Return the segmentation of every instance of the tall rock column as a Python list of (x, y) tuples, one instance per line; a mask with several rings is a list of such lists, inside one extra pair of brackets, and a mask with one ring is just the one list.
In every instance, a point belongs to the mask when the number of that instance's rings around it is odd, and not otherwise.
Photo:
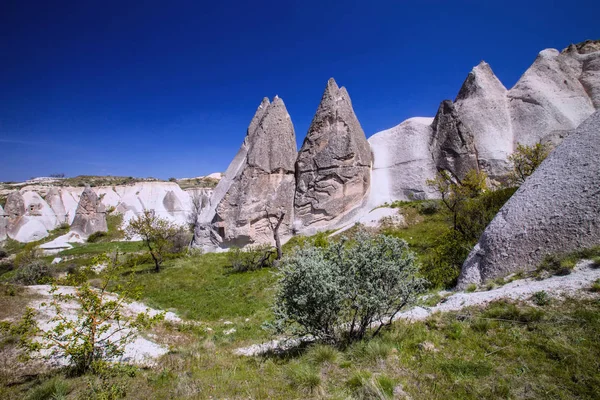
[(5, 240), (7, 237), (7, 231), (8, 217), (5, 213), (1, 205), (0, 208), (0, 242)]
[(344, 87), (340, 89), (332, 77), (328, 83), (296, 161), (296, 190), (294, 202), (296, 228), (300, 231), (323, 228), (334, 225), (362, 204), (369, 192), (370, 186), (370, 171), (372, 164), (372, 154), (363, 130), (354, 112), (349, 94)]
[(82, 193), (80, 199), (71, 228), (71, 230), (86, 236), (88, 236), (96, 232), (102, 231), (106, 232), (108, 230), (107, 226), (105, 209), (99, 200), (97, 195), (90, 187), (86, 187)]
[(211, 205), (201, 216), (195, 239), (196, 245), (207, 248), (218, 246), (225, 247), (274, 242), (273, 230), (282, 214), (283, 220), (279, 229), (279, 234), (284, 237), (290, 235), (293, 218), (293, 202), (295, 185), (294, 164), (297, 154), (295, 134), (292, 122), (282, 99), (276, 96), (271, 104), (266, 98), (259, 107), (249, 126), (244, 143), (229, 167), (224, 177), (215, 190)]

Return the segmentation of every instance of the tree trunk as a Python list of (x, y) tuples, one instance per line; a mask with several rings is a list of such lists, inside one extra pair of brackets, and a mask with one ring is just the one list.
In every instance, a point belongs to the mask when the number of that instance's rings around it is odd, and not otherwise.
[(278, 221), (276, 225), (273, 230), (273, 233), (276, 246), (277, 254), (276, 260), (281, 260), (282, 256), (283, 256), (281, 244), (278, 230), (282, 222), (286, 212), (282, 212), (278, 218)]

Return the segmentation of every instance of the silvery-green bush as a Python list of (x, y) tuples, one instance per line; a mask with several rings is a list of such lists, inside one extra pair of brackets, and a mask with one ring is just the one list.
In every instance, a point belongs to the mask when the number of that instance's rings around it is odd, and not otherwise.
[(279, 272), (280, 276), (274, 309), (275, 321), (271, 325), (277, 332), (285, 332), (300, 336), (312, 335), (319, 340), (334, 343), (350, 342), (377, 335), (383, 327), (387, 326), (400, 311), (414, 302), (418, 294), (424, 291), (425, 281), (417, 276), (418, 267), (415, 257), (404, 240), (380, 234), (372, 234), (360, 230), (352, 240), (344, 239), (319, 247), (308, 244), (282, 259)]

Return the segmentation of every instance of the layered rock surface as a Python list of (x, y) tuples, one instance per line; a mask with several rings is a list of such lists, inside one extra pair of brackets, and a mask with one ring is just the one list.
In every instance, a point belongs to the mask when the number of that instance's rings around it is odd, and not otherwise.
[(545, 256), (552, 254), (564, 254), (575, 250), (600, 244), (600, 164), (597, 159), (600, 152), (600, 112), (596, 112), (562, 142), (526, 181), (504, 206), (486, 229), (477, 245), (463, 265), (458, 287), (464, 288), (468, 283), (480, 283), (515, 272), (533, 270)]
[(295, 183), (294, 172), (294, 163), (297, 154), (295, 134), (292, 122), (282, 99), (276, 96), (271, 104), (266, 97), (257, 110), (248, 128), (244, 143), (216, 188), (210, 204), (200, 216), (200, 223), (195, 233), (195, 244), (205, 248), (240, 246), (256, 243), (274, 243), (273, 231), (279, 217), (284, 216), (278, 232), (283, 237), (291, 235), (291, 223), (293, 219), (293, 203)]
[(71, 225), (71, 230), (84, 236), (88, 236), (96, 232), (105, 232), (108, 230), (106, 220), (106, 211), (104, 205), (99, 201), (98, 196), (91, 188), (87, 187), (81, 194), (79, 204), (77, 208), (73, 222)]
[(300, 231), (333, 226), (363, 204), (370, 189), (370, 171), (372, 163), (371, 149), (360, 124), (354, 112), (349, 94), (344, 87), (340, 88), (332, 78), (328, 83), (296, 161), (296, 190), (294, 202), (295, 218), (295, 228)]

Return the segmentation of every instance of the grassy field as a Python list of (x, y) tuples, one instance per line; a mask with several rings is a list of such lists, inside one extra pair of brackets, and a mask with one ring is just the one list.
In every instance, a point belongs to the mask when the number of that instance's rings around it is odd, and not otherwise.
[[(134, 281), (141, 289), (142, 300), (150, 306), (175, 312), (188, 322), (181, 325), (166, 323), (147, 333), (170, 348), (169, 353), (160, 358), (154, 368), (119, 367), (94, 375), (72, 376), (65, 370), (52, 370), (38, 364), (22, 363), (15, 352), (16, 337), (0, 336), (0, 398), (6, 399), (389, 399), (466, 399), (596, 399), (600, 394), (600, 284), (591, 287), (587, 297), (581, 299), (551, 300), (542, 306), (531, 303), (495, 302), (484, 308), (472, 308), (453, 313), (438, 314), (418, 323), (397, 322), (377, 339), (342, 348), (313, 344), (283, 354), (248, 357), (234, 355), (235, 349), (273, 339), (261, 326), (270, 317), (277, 271), (270, 268), (241, 273), (231, 273), (227, 252), (167, 259), (160, 273), (153, 272), (151, 263), (138, 263), (123, 278), (136, 274)], [(448, 229), (448, 221), (443, 213), (422, 214), (411, 204), (399, 204), (410, 226), (400, 229), (389, 229), (388, 233), (406, 240), (419, 257), (426, 257), (441, 233)], [(85, 264), (96, 255), (116, 250), (135, 256), (144, 250), (141, 242), (103, 242), (82, 244), (59, 254), (70, 263)], [(14, 318), (31, 299), (29, 294), (16, 285), (0, 284), (0, 318)], [(597, 252), (580, 253), (576, 256), (597, 256)], [(312, 239), (326, 240), (323, 234)]]

